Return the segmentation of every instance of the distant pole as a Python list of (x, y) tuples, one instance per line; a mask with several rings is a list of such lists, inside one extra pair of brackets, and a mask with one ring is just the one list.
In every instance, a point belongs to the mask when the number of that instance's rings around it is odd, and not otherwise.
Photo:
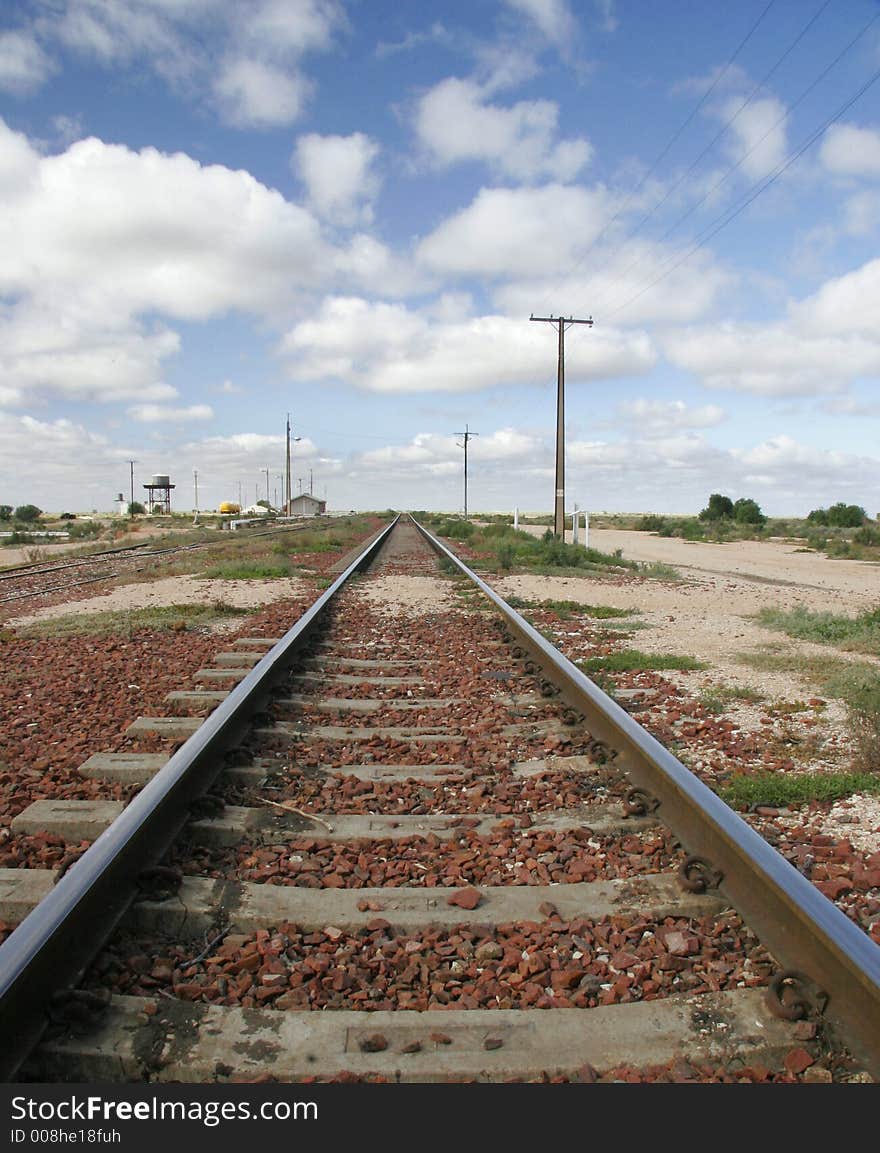
[(238, 497), (239, 511), (241, 511), (242, 505), (242, 483), (239, 479), (238, 484)]
[(464, 518), (468, 519), (468, 443), (470, 439), (479, 435), (478, 433), (470, 433), (468, 424), (466, 424), (465, 432), (454, 434), (463, 436), (463, 442), (457, 442), (459, 447), (463, 447), (464, 451)]
[(514, 530), (518, 530), (519, 512), (518, 506), (515, 506), (514, 511), (513, 526)]
[(583, 510), (584, 522), (584, 547), (589, 549), (589, 518), (587, 510)]
[(564, 454), (564, 398), (565, 364), (564, 335), (567, 328), (575, 324), (593, 325), (592, 319), (583, 319), (556, 317), (552, 315), (548, 317), (537, 317), (531, 314), (530, 321), (549, 322), (558, 328), (557, 405), (556, 452), (554, 523), (554, 534), (563, 540), (565, 531)]
[(313, 471), (310, 467), (309, 474), (309, 494), (313, 496)]
[(266, 498), (267, 506), (269, 503), (270, 493), (270, 489), (269, 474), (270, 470), (269, 467), (264, 467), (260, 471), (265, 473), (266, 479)]
[(575, 503), (572, 520), (572, 544), (577, 546), (579, 538), (578, 528), (579, 526), (579, 514), (578, 505)]
[(298, 495), (302, 495), (302, 477), (298, 477)]
[(291, 493), (290, 472), (291, 467), (290, 422), (290, 415), (288, 412), (286, 424), (286, 454), (285, 477), (285, 511), (289, 516), (290, 508)]
[(194, 487), (194, 524), (198, 524), (199, 510), (198, 483), (198, 469), (194, 467), (193, 469)]
[(129, 515), (133, 517), (134, 493), (134, 485), (133, 472), (134, 464), (138, 462), (135, 460), (129, 460), (130, 468), (130, 494)]

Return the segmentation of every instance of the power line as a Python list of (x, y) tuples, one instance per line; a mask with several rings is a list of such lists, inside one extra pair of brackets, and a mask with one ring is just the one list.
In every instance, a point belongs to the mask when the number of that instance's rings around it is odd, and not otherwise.
[[(824, 1), (788, 47), (765, 74), (754, 86), (746, 99), (726, 121), (688, 167), (673, 183), (665, 193), (625, 236), (618, 246), (619, 250), (635, 236), (695, 170), (702, 160), (728, 131), (786, 59), (794, 50), (829, 5), (831, 0)], [(727, 178), (732, 172), (737, 170), (767, 137), (790, 113), (808, 93), (809, 89), (774, 124), (755, 145), (727, 170), (724, 177), (656, 241), (661, 242), (698, 208)], [(602, 290), (606, 297), (609, 290), (633, 268), (642, 263), (644, 256), (638, 256)], [(610, 266), (612, 260), (608, 259), (594, 276), (599, 275)], [(813, 83), (819, 83), (822, 76)]]
[(771, 175), (752, 187), (744, 200), (722, 218), (716, 218), (715, 224), (702, 233), (691, 249), (668, 269), (656, 277), (637, 293), (609, 313), (609, 317), (614, 316), (634, 302), (687, 261), (691, 256), (737, 217), (781, 176), (822, 136), (825, 131), (851, 108), (880, 78), (879, 68), (835, 113), (814, 130), (797, 151), (784, 163), (778, 166)]
[[(723, 174), (698, 200), (669, 226), (657, 239), (656, 243), (662, 243), (701, 207), (746, 161), (761, 145), (791, 114), (826, 77), (867, 33), (880, 17), (878, 11), (803, 91), (781, 116), (776, 119), (762, 136), (734, 163)], [(621, 281), (632, 270), (644, 262), (645, 256), (639, 256), (614, 277), (604, 290), (606, 297), (610, 288)], [(750, 187), (755, 187), (758, 182)]]
[(632, 201), (690, 124), (733, 65), (735, 61), (774, 5), (775, 0), (769, 0), (765, 7), (708, 88), (638, 182), (629, 192), (620, 206), (614, 214), (604, 225), (575, 263), (571, 267), (561, 282), (563, 287), (566, 283), (583, 263), (609, 229), (622, 215)]

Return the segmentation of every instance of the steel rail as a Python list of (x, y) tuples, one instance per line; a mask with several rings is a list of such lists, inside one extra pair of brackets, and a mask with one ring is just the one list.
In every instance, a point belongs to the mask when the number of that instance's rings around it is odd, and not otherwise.
[(719, 887), (782, 967), (803, 973), (829, 996), (824, 1017), (836, 1026), (843, 1040), (875, 1077), (880, 1077), (880, 948), (841, 911), (672, 754), (543, 637), (437, 538), (413, 520), (425, 539), (493, 602), (520, 646), (530, 654), (569, 705), (583, 713), (590, 733), (617, 751), (614, 764), (659, 802), (658, 814), (691, 853), (707, 859), (723, 875)]
[(223, 753), (233, 747), (247, 728), (249, 718), (263, 707), (275, 682), (306, 642), (325, 610), (350, 577), (370, 564), (397, 523), (397, 517), (357, 557), (219, 705), (60, 880), (49, 894), (16, 928), (0, 948), (0, 1082), (10, 1082), (47, 1025), (50, 998), (56, 991), (74, 987), (133, 899), (139, 875), (161, 859), (189, 817), (189, 807), (203, 794), (224, 767)]

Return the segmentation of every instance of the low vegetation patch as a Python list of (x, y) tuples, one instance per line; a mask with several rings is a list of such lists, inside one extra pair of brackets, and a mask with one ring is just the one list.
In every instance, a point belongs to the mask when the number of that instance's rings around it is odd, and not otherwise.
[(759, 703), (765, 699), (763, 694), (750, 688), (737, 686), (717, 686), (705, 690), (698, 695), (699, 703), (709, 712), (715, 714), (722, 714), (734, 703)]
[(827, 612), (811, 612), (801, 606), (787, 612), (776, 609), (765, 608), (758, 613), (755, 619), (765, 627), (781, 631), (794, 638), (832, 645), (850, 651), (880, 655), (880, 608), (853, 617)]
[(817, 801), (833, 802), (858, 793), (880, 794), (880, 774), (864, 772), (798, 774), (788, 773), (766, 773), (736, 776), (719, 794), (724, 801), (733, 807), (745, 809), (758, 805), (785, 807)]
[(551, 599), (537, 600), (531, 600), (515, 595), (507, 598), (507, 603), (512, 607), (530, 609), (535, 608), (553, 612), (562, 619), (568, 619), (573, 615), (581, 615), (596, 619), (603, 619), (624, 618), (633, 616), (637, 610), (616, 608), (611, 606), (584, 604), (580, 602), (566, 599), (558, 600)]
[(218, 621), (248, 615), (252, 610), (228, 605), (218, 601), (207, 605), (180, 604), (163, 606), (155, 606), (126, 610), (73, 614), (33, 623), (15, 630), (18, 636), (28, 638), (61, 637), (75, 635), (108, 635), (112, 634), (131, 635), (134, 631), (144, 629), (183, 631), (187, 629), (208, 626)]
[(613, 673), (618, 672), (680, 670), (684, 671), (706, 669), (707, 665), (687, 655), (677, 654), (652, 654), (633, 649), (626, 649), (606, 656), (589, 658), (579, 663), (579, 667), (588, 674), (595, 672)]
[(243, 559), (239, 561), (222, 562), (198, 574), (199, 579), (247, 580), (254, 579), (279, 579), (291, 577), (292, 573), (290, 563), (282, 561), (254, 560)]

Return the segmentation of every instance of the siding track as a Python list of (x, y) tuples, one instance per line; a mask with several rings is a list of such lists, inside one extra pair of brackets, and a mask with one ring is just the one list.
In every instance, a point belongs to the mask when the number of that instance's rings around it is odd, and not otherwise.
[[(404, 518), (378, 537), (282, 638), (244, 638), (172, 699), (181, 716), (136, 721), (129, 754), (95, 754), (80, 770), (87, 775), (146, 784), (131, 803), (97, 811), (93, 802), (37, 802), (12, 824), (14, 833), (53, 829), (71, 840), (98, 838), (60, 880), (37, 870), (0, 870), (7, 921), (48, 894), (0, 948), (0, 1030), (21, 1043), (5, 1046), (3, 1073), (47, 1080), (213, 1081), (231, 1078), (431, 1080), (584, 1079), (665, 1068), (681, 1079), (760, 1079), (760, 1070), (793, 1074), (792, 1051), (839, 1069), (844, 1045), (876, 1076), (880, 1068), (880, 948), (431, 535)], [(438, 554), (463, 580), (437, 581)], [(397, 611), (388, 602), (390, 584), (400, 590)]]

